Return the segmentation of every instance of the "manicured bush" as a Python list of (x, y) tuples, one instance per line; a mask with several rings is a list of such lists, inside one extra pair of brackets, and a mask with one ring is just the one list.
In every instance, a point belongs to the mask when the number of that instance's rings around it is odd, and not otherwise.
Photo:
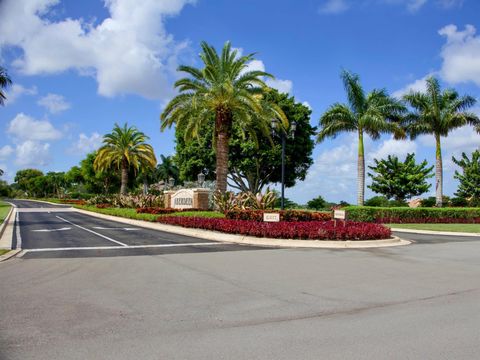
[(289, 222), (298, 221), (328, 221), (332, 219), (331, 212), (314, 212), (310, 211), (290, 210), (277, 211), (251, 210), (240, 210), (238, 209), (225, 212), (225, 218), (233, 220), (248, 220), (260, 222), (263, 222), (263, 213), (280, 213), (280, 220)]
[(396, 224), (403, 223), (480, 223), (480, 208), (416, 208), (400, 207), (396, 208), (374, 207), (351, 207), (345, 208), (348, 220), (355, 221), (383, 223), (392, 223)]
[(183, 212), (197, 212), (212, 211), (210, 210), (198, 209), (194, 208), (178, 209), (170, 208), (148, 207), (143, 207), (141, 208), (137, 208), (136, 211), (137, 213), (158, 214), (169, 214)]
[(157, 219), (158, 222), (166, 224), (194, 228), (224, 232), (224, 233), (237, 234), (248, 236), (273, 238), (288, 239), (323, 240), (361, 240), (384, 239), (391, 237), (391, 230), (383, 226), (378, 224), (351, 222), (338, 222), (336, 225), (334, 221), (285, 222), (271, 223), (263, 223), (255, 221), (222, 219), (212, 218), (182, 217), (162, 216)]
[(85, 200), (75, 199), (63, 199), (59, 201), (64, 204), (82, 205), (85, 205), (86, 203), (86, 201)]

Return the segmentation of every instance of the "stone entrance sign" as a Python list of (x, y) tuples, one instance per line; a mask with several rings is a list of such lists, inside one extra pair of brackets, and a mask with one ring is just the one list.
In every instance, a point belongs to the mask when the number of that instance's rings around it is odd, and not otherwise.
[(202, 188), (197, 188), (193, 189), (183, 189), (176, 191), (165, 191), (165, 208), (183, 209), (187, 209), (191, 208), (207, 210), (209, 205), (209, 190)]

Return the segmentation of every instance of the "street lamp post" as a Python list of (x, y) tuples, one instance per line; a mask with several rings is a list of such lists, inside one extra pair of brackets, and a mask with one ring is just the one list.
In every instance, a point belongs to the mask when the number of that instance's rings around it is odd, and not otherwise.
[[(291, 137), (293, 139), (295, 135), (296, 127), (297, 126), (296, 122), (291, 122), (290, 125), (289, 133), (286, 132), (288, 131), (281, 126), (280, 133), (282, 150), (281, 155), (281, 210), (284, 210), (285, 194), (285, 155), (286, 141), (287, 137)], [(272, 119), (272, 129), (274, 130), (279, 127), (279, 121), (276, 119)]]

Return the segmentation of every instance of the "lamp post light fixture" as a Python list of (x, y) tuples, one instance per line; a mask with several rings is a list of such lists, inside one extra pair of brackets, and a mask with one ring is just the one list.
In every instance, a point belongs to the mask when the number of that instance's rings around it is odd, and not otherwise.
[(203, 171), (201, 171), (197, 176), (197, 180), (200, 187), (203, 188), (203, 185), (205, 181), (205, 175)]
[(282, 127), (277, 119), (272, 119), (271, 124), (273, 133), (280, 127), (279, 132), (281, 139), (282, 148), (281, 161), (281, 210), (284, 210), (285, 196), (285, 156), (286, 140), (288, 136), (294, 139), (297, 126), (297, 123), (294, 121), (290, 123), (290, 127), (288, 132)]
[(174, 187), (175, 183), (175, 179), (172, 177), (171, 176), (168, 180), (168, 185), (170, 189)]

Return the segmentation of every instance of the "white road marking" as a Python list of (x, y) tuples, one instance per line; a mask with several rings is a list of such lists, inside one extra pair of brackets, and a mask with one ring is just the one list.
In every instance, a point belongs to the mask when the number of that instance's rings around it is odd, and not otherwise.
[(20, 231), (20, 223), (19, 212), (17, 212), (16, 215), (16, 239), (17, 237), (16, 245), (16, 249), (21, 249), (22, 243), (22, 241)]
[(113, 239), (109, 237), (99, 233), (92, 230), (76, 224), (59, 216), (55, 216), (59, 219), (68, 223), (81, 229), (94, 234), (105, 239), (118, 244), (122, 246), (127, 247), (128, 245), (121, 242)]
[[(219, 243), (187, 243), (163, 244), (141, 245), (129, 245), (125, 247), (123, 246), (108, 246), (86, 247), (74, 247), (52, 248), (48, 248), (26, 249), (24, 251), (25, 253), (32, 252), (37, 252), (60, 251), (70, 251), (93, 250), (100, 250), (123, 249), (133, 249), (156, 248), (183, 247), (192, 246), (208, 246), (219, 245)], [(222, 243), (223, 244), (231, 244), (229, 243)]]
[(73, 212), (74, 210), (70, 208), (18, 208), (18, 211), (24, 213), (28, 212), (29, 213), (35, 213), (40, 212), (44, 213), (65, 212)]
[(44, 229), (32, 230), (30, 231), (37, 232), (51, 232), (62, 231), (71, 230), (71, 227), (63, 227), (65, 228), (53, 229)]
[(110, 227), (112, 228), (104, 227), (93, 227), (93, 229), (104, 230), (118, 230), (133, 231), (142, 230), (138, 228), (130, 228), (124, 227), (126, 228), (119, 227), (121, 228)]

